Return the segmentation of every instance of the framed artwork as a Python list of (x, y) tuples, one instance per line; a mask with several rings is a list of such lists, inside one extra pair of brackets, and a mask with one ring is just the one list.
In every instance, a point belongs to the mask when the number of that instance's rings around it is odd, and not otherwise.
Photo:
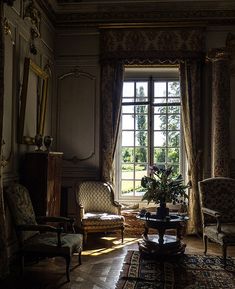
[(34, 144), (34, 140), (36, 135), (43, 135), (44, 131), (46, 111), (47, 100), (48, 90), (48, 83), (49, 75), (35, 63), (29, 58), (25, 58), (24, 65), (23, 80), (20, 98), (19, 130), (18, 141), (19, 143), (28, 144)]

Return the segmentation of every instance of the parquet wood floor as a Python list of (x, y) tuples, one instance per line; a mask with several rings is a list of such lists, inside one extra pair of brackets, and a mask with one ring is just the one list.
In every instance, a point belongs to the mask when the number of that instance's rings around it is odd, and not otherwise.
[[(0, 288), (5, 289), (89, 289), (114, 289), (119, 276), (119, 273), (122, 267), (123, 260), (127, 250), (138, 250), (137, 239), (135, 238), (124, 238), (124, 244), (121, 244), (119, 236), (106, 236), (88, 235), (88, 243), (83, 252), (81, 266), (76, 266), (77, 262), (76, 256), (74, 256), (72, 261), (71, 282), (67, 284), (65, 274), (65, 264), (63, 259), (58, 258), (42, 260), (38, 263), (33, 264), (33, 263), (27, 265), (23, 276), (19, 275), (17, 268), (13, 271), (10, 277), (1, 284)], [(203, 254), (203, 243), (201, 238), (197, 237), (187, 236), (184, 240), (187, 245), (186, 249), (186, 253)], [(208, 254), (220, 255), (222, 249), (217, 245), (209, 242), (208, 250)], [(230, 247), (228, 251), (228, 255), (235, 257), (235, 248)]]

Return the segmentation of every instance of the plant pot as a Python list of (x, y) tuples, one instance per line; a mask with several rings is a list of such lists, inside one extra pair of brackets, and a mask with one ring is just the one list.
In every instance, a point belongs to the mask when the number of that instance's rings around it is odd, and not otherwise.
[(160, 206), (158, 207), (157, 208), (156, 218), (159, 219), (165, 219), (168, 215), (169, 217), (169, 208), (166, 207), (166, 203), (160, 203)]

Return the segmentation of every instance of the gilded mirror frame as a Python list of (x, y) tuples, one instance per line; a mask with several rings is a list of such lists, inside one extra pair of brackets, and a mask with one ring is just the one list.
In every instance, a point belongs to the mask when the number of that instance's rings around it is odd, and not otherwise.
[[(23, 81), (22, 86), (20, 98), (20, 106), (19, 123), (19, 127), (18, 142), (22, 144), (34, 144), (35, 135), (39, 134), (43, 136), (45, 123), (46, 111), (47, 100), (48, 94), (48, 83), (49, 75), (35, 63), (29, 58), (25, 58), (24, 65)], [(35, 105), (34, 109), (35, 111), (34, 119), (32, 119), (33, 125), (36, 129), (32, 129), (30, 132), (25, 133), (25, 128), (31, 120), (27, 120), (27, 105), (29, 106), (30, 101), (34, 103)], [(29, 89), (30, 83), (30, 77), (33, 77), (35, 81), (35, 87)]]

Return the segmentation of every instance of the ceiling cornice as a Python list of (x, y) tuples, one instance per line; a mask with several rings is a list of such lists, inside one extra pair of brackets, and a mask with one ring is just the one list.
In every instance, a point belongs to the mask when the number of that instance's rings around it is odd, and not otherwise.
[(105, 24), (120, 25), (140, 24), (156, 23), (159, 25), (169, 24), (174, 25), (180, 23), (194, 22), (197, 23), (206, 23), (209, 25), (235, 25), (235, 0), (213, 1), (208, 0), (202, 1), (189, 1), (166, 0), (159, 1), (155, 0), (141, 1), (97, 1), (87, 0), (83, 1), (59, 0), (38, 0), (39, 2), (44, 3), (44, 6), (54, 18), (55, 22), (58, 27), (72, 26), (99, 26)]

